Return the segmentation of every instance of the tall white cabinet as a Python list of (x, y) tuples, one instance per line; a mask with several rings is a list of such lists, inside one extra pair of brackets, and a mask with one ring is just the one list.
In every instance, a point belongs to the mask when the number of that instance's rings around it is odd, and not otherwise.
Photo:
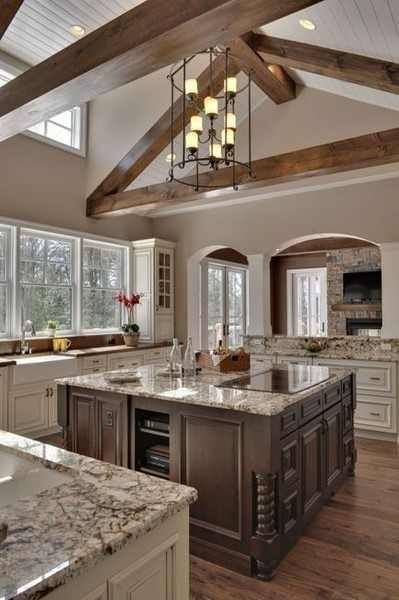
[(174, 336), (174, 314), (175, 310), (174, 275), (175, 243), (168, 241), (154, 238), (132, 242), (133, 250), (133, 290), (141, 294), (141, 302), (136, 308), (136, 320), (140, 327), (141, 333), (141, 341), (148, 342), (159, 342), (170, 341)]

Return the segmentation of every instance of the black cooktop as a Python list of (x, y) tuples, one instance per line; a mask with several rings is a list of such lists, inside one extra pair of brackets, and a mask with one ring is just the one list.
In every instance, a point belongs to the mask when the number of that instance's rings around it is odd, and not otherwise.
[(329, 379), (331, 375), (330, 368), (326, 367), (294, 364), (284, 368), (273, 367), (263, 372), (255, 373), (222, 383), (218, 387), (230, 388), (234, 389), (285, 394), (293, 394), (304, 391)]

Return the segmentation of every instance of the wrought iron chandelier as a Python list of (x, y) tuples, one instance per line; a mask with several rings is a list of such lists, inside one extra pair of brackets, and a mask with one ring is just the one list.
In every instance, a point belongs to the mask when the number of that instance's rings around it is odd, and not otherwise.
[[(239, 90), (237, 77), (232, 74), (230, 49), (211, 48), (186, 59), (168, 75), (171, 85), (171, 115), (170, 138), (170, 154), (168, 158), (170, 165), (168, 182), (174, 181), (192, 187), (197, 191), (217, 189), (220, 185), (210, 185), (201, 181), (201, 174), (204, 174), (206, 168), (216, 171), (220, 168), (231, 167), (231, 186), (234, 190), (238, 189), (237, 174), (245, 171), (252, 177), (252, 121), (251, 72), (246, 76), (246, 84)], [(207, 55), (209, 62), (209, 84), (203, 88), (207, 90), (208, 96), (198, 89), (198, 80), (187, 76), (190, 63), (199, 55)], [(236, 107), (237, 95), (247, 94), (248, 116), (248, 131), (239, 131)], [(182, 102), (181, 159), (176, 156), (177, 139), (175, 131), (177, 118), (176, 101)], [(224, 88), (217, 96), (217, 87), (214, 76), (215, 60), (222, 61), (224, 56), (223, 74)], [(247, 143), (247, 161), (239, 160), (237, 148), (237, 140), (240, 135), (245, 135)], [(189, 182), (182, 179), (184, 175), (194, 175)], [(240, 148), (245, 147), (245, 142), (240, 142)]]

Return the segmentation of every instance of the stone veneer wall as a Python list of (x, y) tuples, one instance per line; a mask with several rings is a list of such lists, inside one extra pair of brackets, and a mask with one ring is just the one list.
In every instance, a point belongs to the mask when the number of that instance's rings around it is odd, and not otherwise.
[(327, 251), (327, 274), (328, 336), (337, 336), (346, 335), (346, 318), (381, 318), (381, 312), (373, 312), (361, 310), (354, 312), (341, 312), (332, 310), (332, 306), (343, 301), (343, 276), (344, 272), (366, 271), (378, 270), (381, 269), (381, 254), (379, 248), (375, 247), (358, 248)]

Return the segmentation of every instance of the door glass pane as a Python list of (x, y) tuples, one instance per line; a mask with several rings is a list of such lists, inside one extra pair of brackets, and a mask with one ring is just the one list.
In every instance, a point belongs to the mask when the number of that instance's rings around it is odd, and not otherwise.
[(326, 279), (326, 274), (325, 269), (306, 269), (302, 271), (293, 273), (292, 278), (292, 330), (294, 335), (299, 336), (313, 336), (317, 337), (326, 335), (326, 316), (327, 308), (326, 287), (325, 283)]
[(224, 308), (224, 269), (221, 267), (210, 265), (208, 268), (208, 310), (208, 349), (215, 349), (218, 345), (218, 341), (223, 338)]
[(244, 283), (245, 274), (241, 271), (228, 270), (227, 274), (228, 278), (228, 315), (229, 319), (228, 324), (228, 347), (239, 347), (242, 343), (242, 335), (244, 334), (245, 316), (245, 297), (244, 299), (245, 287)]
[(7, 320), (7, 315), (8, 297), (7, 299), (8, 292), (7, 287), (3, 284), (0, 288), (0, 334), (5, 335), (8, 329)]

